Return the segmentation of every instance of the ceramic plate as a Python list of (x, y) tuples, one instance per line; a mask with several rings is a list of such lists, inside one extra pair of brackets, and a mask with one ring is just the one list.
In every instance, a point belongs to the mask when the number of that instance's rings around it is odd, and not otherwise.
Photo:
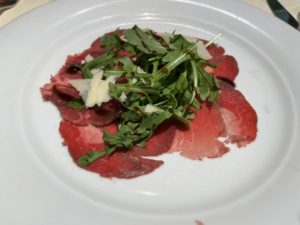
[[(1, 155), (0, 172), (0, 224), (11, 225), (70, 225), (90, 225), (94, 224), (117, 225), (149, 224), (154, 225), (193, 225), (197, 224), (214, 225), (300, 225), (300, 153), (299, 149), (300, 81), (299, 61), (300, 57), (300, 34), (278, 20), (254, 8), (236, 1), (190, 0), (159, 0), (145, 1), (137, 0), (101, 1), (97, 0), (75, 1), (60, 0), (55, 1), (20, 18), (0, 31), (0, 101), (1, 105), (0, 142)], [(181, 157), (177, 154), (166, 154), (159, 157), (166, 162), (163, 166), (149, 175), (127, 180), (117, 179), (106, 179), (77, 167), (72, 161), (66, 149), (62, 145), (58, 129), (60, 117), (55, 107), (42, 101), (39, 88), (49, 80), (51, 74), (55, 74), (63, 63), (67, 55), (77, 53), (88, 47), (93, 40), (106, 32), (114, 30), (119, 27), (129, 27), (136, 24), (163, 32), (176, 32), (191, 36), (209, 39), (219, 32), (223, 32), (223, 36), (216, 41), (226, 48), (227, 53), (235, 56), (239, 64), (240, 71), (237, 81), (237, 89), (241, 90), (258, 114), (258, 136), (255, 142), (242, 149), (234, 148), (222, 158), (194, 161)]]

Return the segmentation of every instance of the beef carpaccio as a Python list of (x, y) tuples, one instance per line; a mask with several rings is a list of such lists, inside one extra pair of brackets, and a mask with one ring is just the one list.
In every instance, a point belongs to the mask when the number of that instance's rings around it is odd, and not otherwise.
[(233, 56), (227, 55), (223, 47), (213, 43), (198, 39), (194, 39), (177, 34), (157, 33), (149, 29), (142, 30), (135, 25), (132, 29), (118, 30), (104, 35), (96, 39), (89, 48), (80, 53), (68, 56), (63, 66), (41, 89), (43, 100), (52, 102), (60, 112), (61, 118), (59, 131), (63, 139), (63, 144), (67, 147), (74, 162), (83, 168), (99, 174), (104, 177), (132, 178), (147, 174), (159, 168), (164, 162), (152, 157), (173, 152), (179, 152), (182, 156), (192, 159), (198, 159), (220, 157), (229, 151), (228, 143), (235, 144), (239, 147), (243, 147), (255, 140), (257, 132), (257, 116), (255, 111), (240, 91), (236, 89), (234, 82), (239, 71), (237, 62)]

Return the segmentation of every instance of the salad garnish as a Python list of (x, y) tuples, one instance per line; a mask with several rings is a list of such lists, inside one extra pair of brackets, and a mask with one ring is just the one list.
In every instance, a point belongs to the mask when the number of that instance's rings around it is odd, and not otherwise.
[[(221, 90), (218, 81), (212, 74), (205, 71), (203, 67), (215, 67), (209, 62), (210, 56), (206, 49), (220, 34), (205, 44), (200, 40), (188, 38), (178, 34), (162, 34), (149, 30), (143, 30), (136, 25), (130, 29), (118, 30), (105, 35), (98, 41), (105, 50), (104, 54), (85, 63), (81, 68), (84, 76), (81, 82), (85, 82), (90, 89), (85, 91), (79, 90), (82, 99), (69, 101), (69, 107), (80, 109), (96, 105), (100, 106), (104, 97), (100, 97), (99, 87), (103, 87), (103, 82), (106, 82), (109, 98), (117, 101), (123, 106), (124, 110), (118, 121), (118, 129), (116, 133), (103, 132), (103, 139), (107, 145), (103, 150), (99, 151), (94, 150), (80, 157), (77, 163), (83, 168), (101, 157), (106, 156), (120, 149), (129, 149), (135, 146), (144, 147), (153, 134), (156, 128), (163, 123), (170, 120), (176, 120), (188, 127), (191, 120), (195, 118), (195, 111), (199, 109), (203, 102), (215, 103)], [(92, 90), (93, 83), (98, 90)], [(89, 105), (86, 104), (89, 97), (91, 98)], [(122, 78), (122, 82), (117, 81)]]

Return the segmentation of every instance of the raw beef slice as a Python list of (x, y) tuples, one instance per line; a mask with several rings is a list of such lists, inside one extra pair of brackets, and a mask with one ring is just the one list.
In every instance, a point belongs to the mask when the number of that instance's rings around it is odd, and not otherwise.
[(210, 63), (215, 65), (217, 67), (215, 68), (209, 67), (205, 67), (205, 70), (210, 73), (211, 73), (216, 76), (216, 77), (225, 79), (233, 82), (238, 74), (239, 70), (238, 65), (236, 60), (233, 56), (229, 55), (225, 55), (225, 51), (224, 48), (218, 45), (214, 44), (212, 44), (212, 45), (208, 47), (208, 52), (212, 55), (212, 59), (209, 60)]
[[(118, 151), (108, 156), (104, 157), (97, 160), (84, 168), (90, 171), (95, 172), (99, 174), (104, 177), (113, 178), (111, 177), (124, 178), (131, 178), (143, 175), (151, 172), (164, 163), (159, 160), (148, 159), (138, 156), (133, 156), (129, 155), (127, 151)], [(60, 124), (60, 132), (64, 140), (64, 144), (68, 147), (70, 154), (75, 162), (83, 155), (91, 151), (100, 151), (106, 146), (102, 139), (102, 133), (104, 129), (108, 130), (110, 132), (116, 132), (116, 125), (113, 124), (102, 128), (98, 128), (91, 125), (85, 126), (77, 126), (68, 122), (62, 121)]]
[(201, 159), (205, 157), (211, 158), (216, 157), (220, 157), (229, 151), (229, 149), (224, 143), (220, 141), (220, 137), (225, 138), (225, 143), (230, 143), (235, 144), (239, 147), (242, 147), (255, 140), (257, 131), (257, 114), (242, 94), (229, 84), (221, 81), (221, 92), (215, 105), (202, 104), (201, 109), (196, 114), (196, 118), (191, 123), (189, 129), (176, 130), (175, 140), (171, 148), (170, 152), (174, 152), (178, 151), (183, 156), (193, 159)]
[(229, 84), (225, 82), (221, 82), (221, 95), (218, 97), (217, 104), (221, 113), (226, 129), (227, 143), (232, 143), (236, 144), (240, 147), (244, 146), (250, 143), (255, 140), (257, 132), (257, 115), (255, 111), (249, 103), (242, 94), (242, 93), (235, 89)]
[(175, 137), (174, 142), (171, 148), (170, 152), (174, 152), (178, 151), (182, 155), (189, 158), (194, 159), (201, 159), (206, 157), (211, 158), (220, 157), (224, 154), (230, 150), (225, 146), (218, 138), (225, 135), (225, 126), (219, 111), (217, 107), (206, 104), (203, 103), (200, 110), (196, 112), (196, 118), (191, 121), (189, 129), (177, 129)]
[(131, 149), (130, 148), (129, 154), (133, 156), (157, 156), (162, 154), (168, 151), (171, 147), (173, 143), (173, 141), (175, 137), (176, 128), (174, 124), (169, 122), (165, 123), (164, 123), (157, 128), (154, 133), (154, 134), (149, 140), (146, 146), (143, 148), (136, 146)]

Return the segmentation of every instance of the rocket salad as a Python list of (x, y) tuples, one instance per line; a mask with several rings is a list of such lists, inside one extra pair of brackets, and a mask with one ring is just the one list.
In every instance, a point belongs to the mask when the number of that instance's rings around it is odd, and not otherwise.
[[(188, 127), (191, 120), (195, 118), (195, 110), (198, 110), (203, 102), (215, 103), (220, 91), (218, 80), (203, 68), (215, 66), (207, 61), (211, 58), (205, 48), (213, 42), (208, 42), (205, 46), (202, 41), (185, 37), (179, 34), (162, 34), (149, 30), (143, 30), (137, 26), (130, 29), (118, 30), (105, 35), (98, 41), (105, 51), (103, 55), (96, 57), (82, 65), (81, 70), (86, 80), (92, 83), (95, 78), (95, 74), (102, 72), (98, 82), (106, 82), (108, 86), (108, 95), (122, 104), (124, 110), (119, 119), (117, 133), (103, 132), (103, 139), (108, 145), (101, 151), (92, 150), (79, 158), (77, 162), (79, 166), (85, 167), (99, 158), (110, 154), (119, 149), (129, 149), (135, 146), (144, 147), (158, 126), (167, 120), (176, 120)], [(87, 108), (87, 94), (83, 98), (70, 101), (68, 107), (79, 108)], [(125, 57), (120, 57), (119, 52), (125, 50), (129, 54)], [(122, 82), (115, 81), (122, 78)]]

